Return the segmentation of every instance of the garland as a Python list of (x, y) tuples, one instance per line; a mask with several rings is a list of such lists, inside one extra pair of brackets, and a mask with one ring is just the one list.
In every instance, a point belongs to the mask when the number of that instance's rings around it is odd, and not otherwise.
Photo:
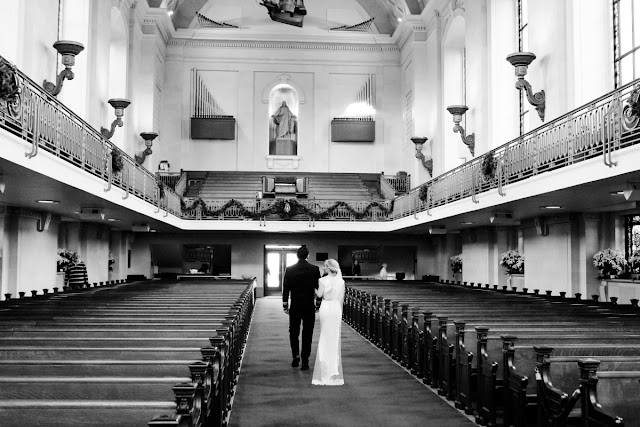
[(428, 191), (429, 187), (427, 184), (420, 186), (418, 198), (421, 200), (421, 201), (426, 203), (429, 193)]
[(111, 161), (112, 163), (112, 171), (115, 175), (116, 174), (120, 172), (124, 169), (124, 160), (120, 150), (114, 147), (112, 153)]
[(253, 212), (249, 210), (239, 201), (232, 199), (221, 207), (215, 210), (209, 208), (202, 198), (198, 198), (189, 205), (181, 198), (181, 209), (183, 212), (196, 209), (200, 209), (203, 215), (208, 216), (218, 216), (225, 213), (227, 209), (234, 207), (238, 209), (239, 215), (247, 218), (256, 219), (272, 214), (277, 215), (284, 220), (290, 220), (297, 215), (306, 215), (314, 219), (328, 218), (337, 208), (344, 208), (357, 219), (365, 218), (374, 208), (378, 208), (383, 214), (388, 215), (393, 211), (395, 201), (391, 201), (391, 206), (387, 208), (379, 202), (373, 202), (367, 205), (363, 212), (358, 212), (345, 202), (340, 201), (325, 210), (317, 212), (309, 209), (294, 199), (282, 199), (277, 201), (271, 206), (258, 212)]
[(7, 103), (12, 103), (17, 101), (20, 91), (16, 74), (16, 68), (12, 64), (1, 58), (0, 59), (0, 101)]
[(157, 181), (157, 184), (159, 192), (159, 199), (163, 199), (165, 196), (165, 190), (164, 185), (161, 181)]
[(488, 152), (483, 158), (481, 169), (482, 174), (485, 181), (489, 181), (495, 179), (496, 175), (497, 160), (496, 160), (492, 152)]

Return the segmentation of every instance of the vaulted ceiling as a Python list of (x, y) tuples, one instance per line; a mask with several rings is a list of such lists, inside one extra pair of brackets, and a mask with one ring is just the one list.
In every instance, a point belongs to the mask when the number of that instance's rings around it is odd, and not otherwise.
[[(397, 27), (401, 18), (407, 14), (420, 14), (428, 0), (355, 0), (370, 17), (375, 18), (374, 23), (379, 33), (392, 35)], [(158, 8), (156, 7), (165, 8), (173, 13), (171, 18), (176, 29), (184, 28), (188, 28), (192, 22), (197, 12), (201, 10), (211, 0), (147, 0), (150, 7)], [(321, 2), (325, 0), (306, 0), (305, 6), (308, 10), (313, 8), (313, 2)]]

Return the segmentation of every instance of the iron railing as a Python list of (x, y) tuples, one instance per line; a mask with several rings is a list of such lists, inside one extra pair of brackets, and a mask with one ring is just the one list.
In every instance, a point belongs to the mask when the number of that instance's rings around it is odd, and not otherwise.
[(638, 143), (640, 139), (640, 79), (631, 83), (569, 113), (437, 177), (414, 189), (408, 194), (397, 198), (391, 219), (396, 219), (424, 211), (430, 213), (430, 209), (470, 197), (477, 204), (479, 194), (496, 189), (500, 195), (506, 196), (504, 186), (596, 157), (601, 157), (604, 165), (612, 167), (617, 165), (612, 156), (613, 152)]
[[(165, 185), (160, 190), (155, 176), (118, 148), (28, 77), (0, 57), (0, 82), (14, 81), (21, 91), (13, 98), (5, 83), (0, 87), (0, 128), (30, 143), (32, 147), (25, 155), (32, 158), (42, 149), (106, 181), (105, 192), (113, 185), (125, 191), (124, 198), (133, 195), (167, 212), (184, 219), (237, 219), (350, 220), (381, 221), (397, 219), (463, 199), (470, 198), (477, 203), (479, 194), (496, 189), (500, 195), (506, 195), (504, 186), (599, 156), (607, 167), (616, 166), (612, 152), (638, 143), (638, 125), (640, 121), (640, 80), (635, 81), (431, 180), (394, 200), (377, 203), (296, 199), (287, 201), (268, 199), (226, 200), (205, 200), (195, 204), (190, 199), (181, 204), (181, 197)], [(385, 177), (397, 192), (404, 186), (410, 186), (409, 178)], [(117, 174), (111, 169), (115, 150), (121, 155), (123, 167)], [(293, 214), (285, 210), (294, 208)]]
[[(11, 83), (0, 88), (0, 128), (30, 143), (32, 148), (25, 154), (29, 159), (37, 156), (40, 150), (44, 150), (105, 181), (105, 191), (109, 191), (113, 185), (125, 191), (124, 199), (132, 195), (176, 215), (181, 215), (179, 197), (171, 189), (164, 189), (164, 197), (162, 197), (154, 175), (143, 167), (137, 164), (134, 159), (118, 148), (72, 111), (28, 77), (0, 56), (0, 81)], [(122, 170), (115, 173), (112, 169), (112, 158), (119, 154), (122, 160)], [(11, 94), (10, 85), (19, 87), (19, 93)]]
[(381, 180), (384, 179), (388, 182), (390, 186), (394, 189), (396, 193), (408, 193), (411, 188), (411, 175), (404, 174), (402, 175), (381, 175)]

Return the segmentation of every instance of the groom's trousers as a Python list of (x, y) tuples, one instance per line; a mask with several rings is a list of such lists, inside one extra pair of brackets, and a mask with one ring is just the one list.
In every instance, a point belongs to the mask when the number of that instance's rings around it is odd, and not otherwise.
[[(313, 308), (303, 310), (292, 308), (289, 313), (289, 331), (292, 354), (293, 358), (300, 356), (303, 362), (308, 362), (311, 352), (311, 348), (315, 318), (315, 309)], [(302, 348), (300, 354), (300, 346), (299, 341), (301, 322), (302, 324)]]

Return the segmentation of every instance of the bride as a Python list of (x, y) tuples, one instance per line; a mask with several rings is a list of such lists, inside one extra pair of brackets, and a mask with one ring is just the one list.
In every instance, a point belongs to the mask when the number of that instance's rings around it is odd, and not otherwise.
[(345, 285), (338, 262), (333, 259), (328, 259), (323, 266), (330, 273), (319, 280), (319, 285), (316, 291), (317, 298), (322, 298), (319, 314), (320, 322), (320, 335), (317, 347), (317, 352), (312, 381), (313, 385), (344, 385), (341, 357), (341, 338), (342, 310), (345, 291)]

